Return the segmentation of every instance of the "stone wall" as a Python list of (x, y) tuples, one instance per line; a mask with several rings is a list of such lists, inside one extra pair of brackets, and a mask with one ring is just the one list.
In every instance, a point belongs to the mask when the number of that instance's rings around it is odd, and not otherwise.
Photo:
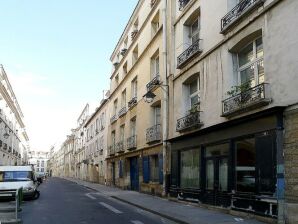
[(284, 123), (285, 129), (284, 147), (285, 169), (285, 180), (286, 184), (285, 189), (285, 198), (286, 206), (285, 204), (286, 223), (298, 223), (298, 105), (297, 107), (289, 110), (285, 112), (285, 125)]

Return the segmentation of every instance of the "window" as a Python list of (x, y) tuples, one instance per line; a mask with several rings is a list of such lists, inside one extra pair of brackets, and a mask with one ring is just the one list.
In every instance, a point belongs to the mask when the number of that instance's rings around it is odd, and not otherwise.
[(123, 77), (126, 76), (128, 70), (127, 69), (127, 62), (125, 62), (123, 66)]
[(198, 106), (199, 102), (199, 85), (198, 80), (200, 79), (195, 79), (195, 80), (191, 82), (188, 86), (189, 90), (189, 95), (190, 109), (195, 108), (193, 107)]
[(44, 172), (44, 168), (40, 168), (42, 169), (39, 171)]
[(124, 49), (127, 49), (128, 47), (128, 37), (126, 37), (124, 41)]
[(119, 75), (118, 73), (115, 77), (115, 83), (117, 87), (119, 84)]
[(134, 65), (138, 59), (138, 45), (134, 48), (132, 56), (132, 64)]
[(156, 106), (155, 108), (154, 106), (154, 124), (156, 125), (161, 124), (161, 107), (160, 106)]
[(121, 106), (122, 108), (126, 106), (126, 89), (122, 92), (121, 99)]
[(40, 165), (40, 161), (38, 159), (37, 161), (37, 167), (41, 166)]
[(137, 79), (136, 78), (132, 81), (131, 85), (132, 91), (132, 98), (137, 97)]
[(101, 130), (103, 130), (105, 127), (105, 113), (103, 112), (100, 117)]
[(180, 172), (181, 170), (180, 177), (180, 184), (182, 188), (189, 188), (193, 187), (194, 188), (198, 188), (200, 183), (199, 176), (200, 170), (199, 166), (200, 154), (200, 150), (196, 149), (192, 149), (194, 150), (181, 151), (180, 165), (181, 167)]
[(198, 39), (199, 41), (199, 33), (200, 29), (199, 24), (199, 18), (196, 18), (193, 22), (190, 27), (190, 34), (191, 44), (194, 44)]
[(149, 157), (149, 161), (150, 173), (150, 181), (154, 182), (158, 182), (159, 180), (159, 160), (158, 155), (153, 155)]
[(96, 123), (96, 133), (98, 133), (99, 127), (99, 119), (97, 117), (96, 121), (95, 125)]
[(134, 119), (131, 119), (130, 124), (131, 136), (135, 136), (136, 134), (136, 118), (132, 118)]
[(154, 36), (158, 31), (160, 26), (159, 19), (160, 21), (159, 13), (159, 11), (154, 17), (151, 23), (152, 31), (152, 37), (154, 37)]
[(115, 131), (112, 131), (111, 136), (111, 140), (112, 146), (114, 146), (116, 142), (116, 137), (115, 139), (116, 135), (115, 137)]
[(44, 165), (44, 161), (41, 161), (41, 167), (44, 167), (45, 163)]
[(248, 83), (251, 87), (255, 86), (264, 82), (264, 65), (263, 54), (264, 56), (262, 38), (260, 37), (255, 40), (244, 47), (238, 54), (238, 76), (239, 84), (243, 84)]
[(117, 112), (118, 101), (117, 98), (114, 102), (113, 108), (114, 112), (113, 110), (114, 114), (113, 112), (114, 116)]
[(152, 79), (158, 75), (159, 75), (159, 52), (157, 52), (154, 57), (151, 58), (151, 77)]
[(122, 125), (120, 128), (120, 141), (123, 142), (124, 142), (125, 136), (125, 125)]

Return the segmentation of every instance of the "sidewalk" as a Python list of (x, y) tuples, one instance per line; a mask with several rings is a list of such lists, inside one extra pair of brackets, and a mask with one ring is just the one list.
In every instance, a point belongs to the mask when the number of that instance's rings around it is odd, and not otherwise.
[(65, 179), (94, 190), (102, 194), (116, 199), (129, 204), (133, 205), (142, 209), (161, 216), (181, 224), (218, 224), (222, 223), (227, 224), (239, 223), (244, 224), (259, 224), (264, 223), (253, 219), (246, 218), (242, 218), (219, 212), (210, 210), (196, 206), (191, 205), (183, 203), (179, 203), (171, 201), (167, 199), (162, 198), (141, 193), (133, 191), (123, 190), (116, 188), (88, 182), (76, 179), (69, 178), (65, 178)]
[(22, 223), (20, 219), (16, 220), (15, 217), (15, 202), (0, 202), (0, 223), (3, 224), (17, 224)]

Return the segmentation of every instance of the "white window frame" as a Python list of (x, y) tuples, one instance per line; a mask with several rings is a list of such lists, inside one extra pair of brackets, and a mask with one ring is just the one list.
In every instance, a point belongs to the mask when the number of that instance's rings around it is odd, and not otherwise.
[[(154, 124), (157, 125), (161, 124), (161, 106), (158, 106), (154, 107)], [(159, 113), (160, 121), (158, 122), (157, 118), (158, 112), (159, 109)]]
[(152, 79), (156, 77), (158, 74), (159, 76), (160, 66), (159, 53), (151, 59), (152, 61), (152, 68), (151, 77)]
[(132, 82), (131, 87), (132, 85), (131, 91), (132, 89), (132, 98), (137, 97), (137, 79), (134, 79)]
[[(200, 86), (199, 77), (197, 77), (195, 81), (194, 79), (194, 81), (188, 84), (188, 89), (189, 105), (189, 109), (192, 109), (191, 100), (193, 97), (198, 96), (198, 103), (197, 103), (199, 106), (200, 102)], [(194, 83), (196, 81), (197, 83), (197, 91), (191, 94), (190, 91), (190, 87), (191, 83)]]
[(121, 108), (124, 108), (126, 105), (126, 90), (125, 88), (122, 92), (121, 97)]
[[(262, 39), (262, 43), (263, 45), (263, 40), (262, 36), (259, 37), (255, 38), (255, 39), (247, 44), (243, 47), (241, 49), (237, 54), (237, 58), (238, 76), (238, 84), (240, 85), (242, 84), (241, 79), (241, 72), (252, 66), (254, 66), (254, 78), (255, 84), (254, 86), (250, 86), (252, 87), (256, 86), (260, 84), (259, 82), (258, 65), (257, 67), (258, 62), (263, 61), (264, 64), (264, 45), (263, 48), (263, 56), (258, 58), (257, 57), (257, 52), (256, 41), (261, 38)], [(239, 53), (250, 44), (253, 43), (253, 60), (240, 67), (239, 66)], [(264, 73), (264, 77), (265, 79), (265, 75)]]
[[(193, 21), (192, 22), (190, 26), (190, 36), (191, 44), (194, 44), (198, 39), (199, 41), (200, 31), (200, 18), (199, 16)], [(195, 23), (198, 22), (197, 32), (194, 33), (193, 31), (193, 27), (192, 29), (194, 23)], [(193, 39), (197, 34), (198, 36), (197, 40), (193, 41)]]

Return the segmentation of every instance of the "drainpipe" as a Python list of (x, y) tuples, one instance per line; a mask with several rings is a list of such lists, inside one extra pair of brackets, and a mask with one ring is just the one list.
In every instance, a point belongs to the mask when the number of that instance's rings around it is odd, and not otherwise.
[(169, 121), (168, 123), (169, 113), (169, 94), (168, 79), (167, 58), (167, 0), (162, 0), (162, 22), (163, 26), (162, 39), (162, 51), (163, 69), (163, 73), (161, 74), (164, 74), (163, 81), (163, 87), (161, 88), (166, 88), (162, 91), (163, 93), (163, 105), (162, 110), (163, 124), (162, 128), (163, 136), (163, 190), (162, 195), (165, 196), (167, 195), (167, 160), (168, 162), (167, 155), (167, 144), (168, 134), (169, 126), (168, 128)]

